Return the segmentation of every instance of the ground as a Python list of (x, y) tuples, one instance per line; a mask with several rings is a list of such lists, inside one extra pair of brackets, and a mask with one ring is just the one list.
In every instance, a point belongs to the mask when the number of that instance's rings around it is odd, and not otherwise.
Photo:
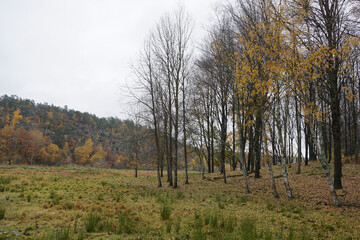
[[(77, 167), (6, 166), (0, 166), (0, 239), (217, 239), (360, 239), (360, 170), (360, 165), (348, 163), (343, 166), (343, 180), (344, 190), (338, 191), (342, 207), (332, 207), (330, 194), (323, 171), (318, 162), (310, 162), (310, 166), (303, 166), (301, 175), (296, 174), (296, 165), (289, 168), (290, 183), (295, 199), (287, 200), (279, 166), (273, 166), (280, 199), (273, 198), (267, 167), (261, 169), (261, 179), (255, 179), (251, 174), (249, 178), (250, 194), (245, 194), (242, 176), (228, 178), (228, 184), (224, 184), (221, 179), (214, 179), (219, 174), (207, 174), (203, 181), (199, 173), (190, 173), (190, 184), (184, 185), (184, 172), (179, 173), (179, 189), (173, 189), (167, 185), (165, 176), (162, 188), (157, 188), (156, 172), (148, 171), (139, 171), (138, 178), (133, 177), (134, 172), (129, 170), (112, 170)], [(242, 172), (229, 172), (228, 175), (238, 175)]]

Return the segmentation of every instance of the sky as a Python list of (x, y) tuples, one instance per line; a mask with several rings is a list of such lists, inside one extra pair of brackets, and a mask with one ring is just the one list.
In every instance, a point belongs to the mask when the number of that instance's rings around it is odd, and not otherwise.
[(38, 103), (46, 103), (58, 106), (90, 113), (102, 117), (118, 117), (123, 119), (128, 117), (126, 105), (131, 100), (125, 92), (126, 86), (131, 86), (131, 63), (136, 61), (143, 43), (149, 33), (163, 15), (172, 12), (181, 5), (187, 10), (194, 22), (193, 39), (198, 40), (205, 36), (207, 27), (212, 20), (213, 12), (217, 0), (75, 0), (0, 0), (0, 95), (12, 95), (33, 100)]

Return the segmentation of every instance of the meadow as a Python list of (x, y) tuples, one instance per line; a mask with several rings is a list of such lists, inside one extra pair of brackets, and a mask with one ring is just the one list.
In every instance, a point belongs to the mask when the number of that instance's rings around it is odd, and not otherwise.
[[(228, 177), (228, 184), (224, 184), (221, 179), (215, 179), (219, 174), (206, 174), (206, 179), (201, 179), (200, 173), (190, 173), (190, 184), (184, 185), (184, 174), (180, 172), (180, 186), (177, 190), (167, 186), (166, 177), (163, 178), (163, 188), (157, 188), (156, 172), (140, 170), (136, 179), (133, 170), (115, 170), (78, 167), (6, 166), (0, 166), (0, 239), (53, 239), (57, 240), (74, 239), (226, 239), (360, 239), (360, 168), (357, 164), (344, 164), (343, 190), (338, 191), (342, 206), (333, 208), (323, 171), (318, 162), (310, 162), (310, 166), (303, 167), (301, 175), (295, 173), (296, 167), (289, 168), (290, 182), (295, 198), (287, 201), (279, 166), (274, 167), (277, 185), (280, 198), (273, 198), (267, 167), (261, 170), (261, 179), (255, 179), (251, 173), (249, 178), (250, 194), (245, 194), (241, 176)], [(241, 172), (229, 172), (228, 175), (239, 175)]]

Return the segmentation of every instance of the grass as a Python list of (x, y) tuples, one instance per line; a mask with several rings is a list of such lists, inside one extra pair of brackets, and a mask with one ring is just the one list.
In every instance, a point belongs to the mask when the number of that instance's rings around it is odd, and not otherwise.
[[(134, 178), (133, 171), (83, 168), (23, 166), (0, 167), (0, 239), (156, 239), (348, 239), (360, 236), (360, 209), (356, 207), (356, 199), (360, 199), (356, 185), (360, 180), (360, 166), (344, 164), (344, 177), (343, 182), (348, 194), (340, 199), (346, 204), (341, 208), (332, 207), (326, 183), (316, 163), (311, 162), (312, 166), (306, 167), (301, 175), (295, 174), (296, 168), (289, 169), (289, 179), (294, 192), (302, 196), (290, 201), (287, 200), (281, 178), (276, 179), (280, 199), (274, 199), (266, 168), (261, 169), (262, 178), (255, 180), (250, 173), (249, 183), (252, 193), (247, 195), (244, 190), (241, 177), (228, 178), (228, 184), (223, 184), (221, 180), (217, 181), (202, 180), (200, 174), (190, 173), (190, 184), (180, 184), (179, 190), (167, 187), (166, 174), (162, 180), (164, 187), (156, 188), (156, 172), (140, 171), (138, 178)], [(184, 183), (184, 174), (179, 171), (179, 183)], [(279, 175), (281, 171), (280, 166), (274, 166), (275, 175)]]
[(0, 208), (0, 220), (4, 219), (5, 217), (5, 209), (4, 208)]
[(91, 232), (95, 232), (97, 225), (100, 223), (101, 219), (101, 215), (97, 213), (93, 212), (90, 212), (86, 217), (84, 220), (84, 224), (86, 232), (91, 233)]

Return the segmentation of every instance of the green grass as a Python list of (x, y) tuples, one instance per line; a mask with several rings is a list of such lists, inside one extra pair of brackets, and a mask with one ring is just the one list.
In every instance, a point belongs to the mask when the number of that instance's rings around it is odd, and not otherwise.
[(5, 217), (5, 209), (4, 208), (0, 208), (0, 220), (4, 219)]
[[(276, 180), (280, 199), (273, 198), (271, 188), (266, 169), (262, 169), (263, 178), (255, 180), (250, 174), (249, 183), (252, 193), (245, 194), (241, 178), (229, 178), (228, 185), (218, 181), (201, 180), (201, 174), (190, 174), (190, 185), (180, 185), (179, 189), (168, 188), (165, 175), (163, 179), (163, 188), (156, 188), (156, 172), (146, 171), (139, 171), (139, 178), (134, 178), (132, 171), (120, 170), (57, 167), (18, 167), (6, 168), (0, 166), (0, 239), (148, 239), (350, 239), (360, 235), (360, 222), (357, 209), (348, 207), (338, 208), (327, 205), (317, 205), (317, 200), (303, 199), (305, 197), (315, 197), (303, 190), (305, 181), (292, 179), (296, 177), (303, 177), (307, 180), (320, 179), (314, 185), (326, 183), (324, 179), (305, 173), (298, 175), (292, 173), (296, 168), (289, 170), (291, 185), (295, 192), (301, 192), (301, 197), (288, 202), (284, 192), (281, 178)], [(179, 183), (184, 182), (184, 174), (179, 171)], [(281, 169), (274, 165), (275, 174), (279, 174)], [(322, 202), (328, 195), (318, 195)], [(345, 165), (344, 176), (348, 175), (348, 170)], [(13, 231), (21, 235), (16, 236)], [(312, 171), (310, 166), (307, 171)]]

